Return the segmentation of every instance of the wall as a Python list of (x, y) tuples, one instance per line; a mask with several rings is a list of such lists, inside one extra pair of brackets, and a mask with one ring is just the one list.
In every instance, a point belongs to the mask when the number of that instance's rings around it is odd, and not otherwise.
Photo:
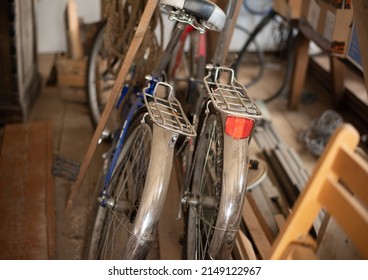
[[(65, 23), (64, 16), (67, 0), (35, 0), (36, 23), (37, 27), (37, 44), (39, 53), (46, 53), (65, 52), (67, 48), (67, 44), (65, 32)], [(100, 0), (76, 0), (78, 9), (78, 13), (85, 23), (97, 22), (100, 18)]]
[[(35, 7), (36, 13), (37, 37), (38, 53), (47, 53), (62, 52), (66, 51), (67, 46), (65, 34), (64, 20), (64, 16), (67, 0), (35, 0), (36, 4)], [(78, 13), (85, 23), (97, 22), (100, 18), (100, 0), (76, 0), (78, 8)], [(261, 16), (255, 16), (247, 12), (243, 6), (239, 14), (238, 23), (239, 25), (251, 31), (262, 18)], [(274, 31), (272, 24), (269, 24), (265, 30), (257, 36), (257, 41), (263, 50), (269, 50), (274, 48), (274, 41), (272, 35)], [(230, 51), (235, 51), (240, 49), (244, 43), (248, 35), (238, 29), (237, 29), (230, 47)], [(255, 10), (263, 10), (270, 6), (271, 0), (247, 0), (250, 6)], [(166, 37), (171, 28), (165, 28)], [(254, 46), (250, 46), (250, 50), (254, 50)]]

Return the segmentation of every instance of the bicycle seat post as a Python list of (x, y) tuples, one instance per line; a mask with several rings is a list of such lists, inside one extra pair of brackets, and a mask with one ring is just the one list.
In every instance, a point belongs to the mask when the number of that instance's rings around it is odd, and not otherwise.
[(158, 64), (154, 70), (153, 74), (158, 77), (166, 68), (169, 62), (171, 61), (173, 53), (181, 35), (188, 24), (192, 25), (196, 29), (203, 34), (206, 28), (217, 31), (221, 31), (223, 28), (226, 21), (226, 17), (223, 11), (217, 6), (211, 2), (206, 0), (161, 0), (159, 4), (169, 12), (169, 19), (174, 20), (178, 22), (166, 48)]
[(179, 41), (179, 39), (183, 32), (185, 28), (185, 24), (181, 23), (178, 23), (175, 27), (174, 31), (171, 36), (169, 41), (158, 63), (154, 69), (153, 72), (153, 76), (155, 77), (159, 77), (164, 70), (165, 70), (172, 58), (173, 53), (177, 44)]
[(219, 38), (218, 36), (215, 52), (212, 63), (216, 66), (219, 66), (223, 64), (225, 58), (224, 55), (226, 50), (227, 44), (230, 35), (230, 28), (234, 15), (235, 8), (237, 4), (237, 0), (228, 0), (226, 12), (226, 19), (224, 27), (220, 33)]

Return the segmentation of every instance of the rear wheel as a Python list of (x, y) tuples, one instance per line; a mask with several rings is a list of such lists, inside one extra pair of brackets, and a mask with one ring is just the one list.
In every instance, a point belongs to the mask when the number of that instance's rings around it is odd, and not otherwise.
[(194, 172), (191, 185), (190, 206), (188, 215), (187, 234), (187, 259), (209, 259), (208, 250), (211, 242), (214, 229), (217, 220), (222, 189), (223, 152), (223, 134), (222, 123), (220, 115), (214, 111), (210, 111), (207, 118), (203, 116), (203, 125), (199, 128), (201, 132), (198, 139), (194, 160)]
[(107, 103), (109, 95), (114, 85), (116, 76), (119, 69), (120, 61), (118, 58), (111, 58), (105, 45), (104, 37), (106, 26), (104, 23), (99, 29), (94, 40), (90, 56), (89, 55), (87, 70), (87, 91), (90, 115), (93, 125), (97, 126), (106, 103)]
[[(130, 128), (126, 141), (119, 156), (116, 166), (114, 170), (107, 190), (108, 196), (106, 199), (107, 203), (106, 207), (99, 206), (96, 217), (90, 243), (89, 254), (89, 259), (121, 259), (129, 238), (131, 235), (131, 231), (135, 223), (135, 218), (141, 203), (141, 199), (147, 175), (148, 166), (150, 161), (151, 154), (152, 132), (152, 125), (149, 123), (140, 123), (143, 117), (143, 113), (135, 120)], [(142, 252), (143, 255), (148, 255), (148, 247), (146, 252)]]

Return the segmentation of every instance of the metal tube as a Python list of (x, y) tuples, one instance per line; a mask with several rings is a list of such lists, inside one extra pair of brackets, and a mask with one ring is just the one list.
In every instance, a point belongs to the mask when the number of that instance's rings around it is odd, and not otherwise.
[(154, 124), (153, 127), (153, 136), (151, 152), (151, 157), (147, 173), (146, 181), (139, 210), (136, 219), (134, 227), (132, 230), (133, 235), (130, 236), (126, 247), (122, 255), (122, 259), (144, 259), (152, 240), (155, 239), (157, 226), (167, 193), (172, 166), (174, 146), (177, 134), (169, 131)]
[(156, 66), (153, 71), (153, 75), (158, 78), (164, 70), (166, 70), (167, 67), (169, 63), (172, 59), (173, 53), (178, 42), (184, 30), (186, 25), (182, 23), (177, 23), (179, 24), (176, 24), (175, 28), (165, 49), (160, 59), (158, 60), (159, 62)]
[(215, 66), (222, 65), (226, 44), (228, 40), (229, 34), (230, 29), (234, 14), (235, 9), (237, 2), (237, 0), (229, 0), (227, 5), (226, 14), (226, 20), (225, 25), (218, 38), (215, 52), (214, 57), (212, 62)]

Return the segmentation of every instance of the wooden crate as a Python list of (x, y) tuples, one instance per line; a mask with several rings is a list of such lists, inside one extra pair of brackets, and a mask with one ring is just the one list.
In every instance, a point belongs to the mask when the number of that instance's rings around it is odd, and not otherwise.
[(301, 17), (302, 11), (302, 7), (303, 1), (297, 0), (274, 0), (273, 3), (273, 9), (280, 15), (287, 19), (298, 19)]
[(87, 58), (77, 59), (72, 59), (65, 56), (60, 56), (57, 60), (56, 64), (57, 66), (57, 73), (58, 85), (62, 87), (70, 87), (85, 88), (86, 82), (86, 78)]

